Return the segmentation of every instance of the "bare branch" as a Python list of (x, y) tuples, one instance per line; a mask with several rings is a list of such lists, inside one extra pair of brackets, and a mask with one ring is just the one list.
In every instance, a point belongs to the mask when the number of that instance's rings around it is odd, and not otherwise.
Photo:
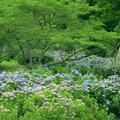
[[(77, 54), (82, 51), (84, 51), (84, 49), (80, 50), (79, 50), (75, 52), (66, 58), (61, 61), (60, 61), (53, 63), (47, 65), (47, 66), (51, 66), (59, 64), (62, 64), (68, 61), (72, 61), (72, 59), (71, 58)], [(83, 58), (78, 58), (81, 59)], [(73, 60), (74, 60), (74, 59), (73, 58)]]

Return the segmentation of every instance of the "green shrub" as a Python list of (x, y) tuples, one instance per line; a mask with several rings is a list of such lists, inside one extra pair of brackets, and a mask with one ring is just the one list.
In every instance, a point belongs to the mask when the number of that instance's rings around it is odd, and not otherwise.
[(17, 70), (21, 68), (27, 68), (25, 66), (21, 65), (15, 60), (11, 60), (9, 61), (4, 61), (0, 63), (0, 71), (13, 71)]
[(111, 104), (109, 104), (108, 108), (109, 106), (109, 112), (111, 112), (115, 114), (116, 116), (120, 118), (120, 94), (119, 94), (114, 97), (113, 98)]
[[(106, 111), (100, 108), (94, 99), (92, 99), (88, 96), (83, 96), (83, 97), (78, 99), (70, 98), (71, 94), (68, 92), (67, 91), (63, 93), (64, 98), (59, 98), (54, 96), (53, 93), (47, 91), (45, 92), (44, 90), (44, 95), (46, 96), (42, 96), (42, 94), (39, 94), (39, 93), (31, 95), (23, 93), (17, 95), (15, 99), (13, 101), (9, 101), (9, 99), (4, 100), (4, 102), (2, 103), (4, 107), (2, 112), (1, 110), (0, 113), (0, 120), (10, 120), (11, 117), (11, 120), (69, 120), (92, 120), (115, 120), (113, 115), (112, 114), (108, 115)], [(5, 112), (5, 108), (7, 108), (6, 110)], [(68, 93), (69, 95), (67, 95)]]

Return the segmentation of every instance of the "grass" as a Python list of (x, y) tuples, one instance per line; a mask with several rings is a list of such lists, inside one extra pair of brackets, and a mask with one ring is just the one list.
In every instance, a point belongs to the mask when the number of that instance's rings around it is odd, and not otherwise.
[(23, 69), (27, 69), (25, 66), (21, 65), (15, 60), (12, 60), (8, 61), (4, 61), (0, 63), (0, 72), (3, 71), (15, 71), (22, 68)]

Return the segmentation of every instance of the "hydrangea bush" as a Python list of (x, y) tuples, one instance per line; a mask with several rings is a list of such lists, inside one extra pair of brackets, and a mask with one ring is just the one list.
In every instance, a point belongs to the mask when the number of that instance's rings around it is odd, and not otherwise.
[[(38, 69), (29, 71), (22, 70), (12, 73), (6, 73), (5, 71), (0, 74), (0, 119), (3, 120), (17, 120), (57, 120), (55, 119), (62, 120), (80, 120), (78, 119), (85, 120), (114, 120), (115, 116), (111, 113), (113, 113), (117, 116), (119, 116), (119, 101), (120, 99), (119, 94), (120, 80), (119, 76), (115, 75), (111, 76), (106, 79), (97, 76), (93, 74), (87, 74), (85, 75), (79, 72), (78, 70), (74, 69), (68, 73), (55, 73), (47, 68)], [(116, 109), (116, 112), (112, 110), (112, 109)]]
[(119, 72), (119, 68), (116, 68), (115, 63), (115, 58), (104, 58), (93, 55), (88, 57), (82, 58), (84, 59), (79, 60), (79, 58), (83, 57), (78, 55), (75, 59), (76, 59), (76, 61), (72, 61), (72, 62), (68, 64), (68, 66), (73, 68), (74, 66), (74, 68), (79, 70), (83, 73), (91, 72), (95, 74), (100, 75), (100, 76), (103, 75), (106, 77), (113, 74), (120, 74)]

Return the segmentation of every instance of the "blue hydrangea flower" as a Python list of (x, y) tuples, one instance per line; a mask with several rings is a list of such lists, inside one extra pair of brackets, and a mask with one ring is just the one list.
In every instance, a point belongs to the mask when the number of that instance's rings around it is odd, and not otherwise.
[(89, 85), (90, 83), (90, 81), (89, 80), (85, 80), (84, 83), (84, 84)]
[(102, 82), (101, 86), (102, 88), (106, 88), (106, 83), (104, 82)]
[(0, 75), (0, 79), (5, 79), (6, 77), (6, 72), (4, 70)]

